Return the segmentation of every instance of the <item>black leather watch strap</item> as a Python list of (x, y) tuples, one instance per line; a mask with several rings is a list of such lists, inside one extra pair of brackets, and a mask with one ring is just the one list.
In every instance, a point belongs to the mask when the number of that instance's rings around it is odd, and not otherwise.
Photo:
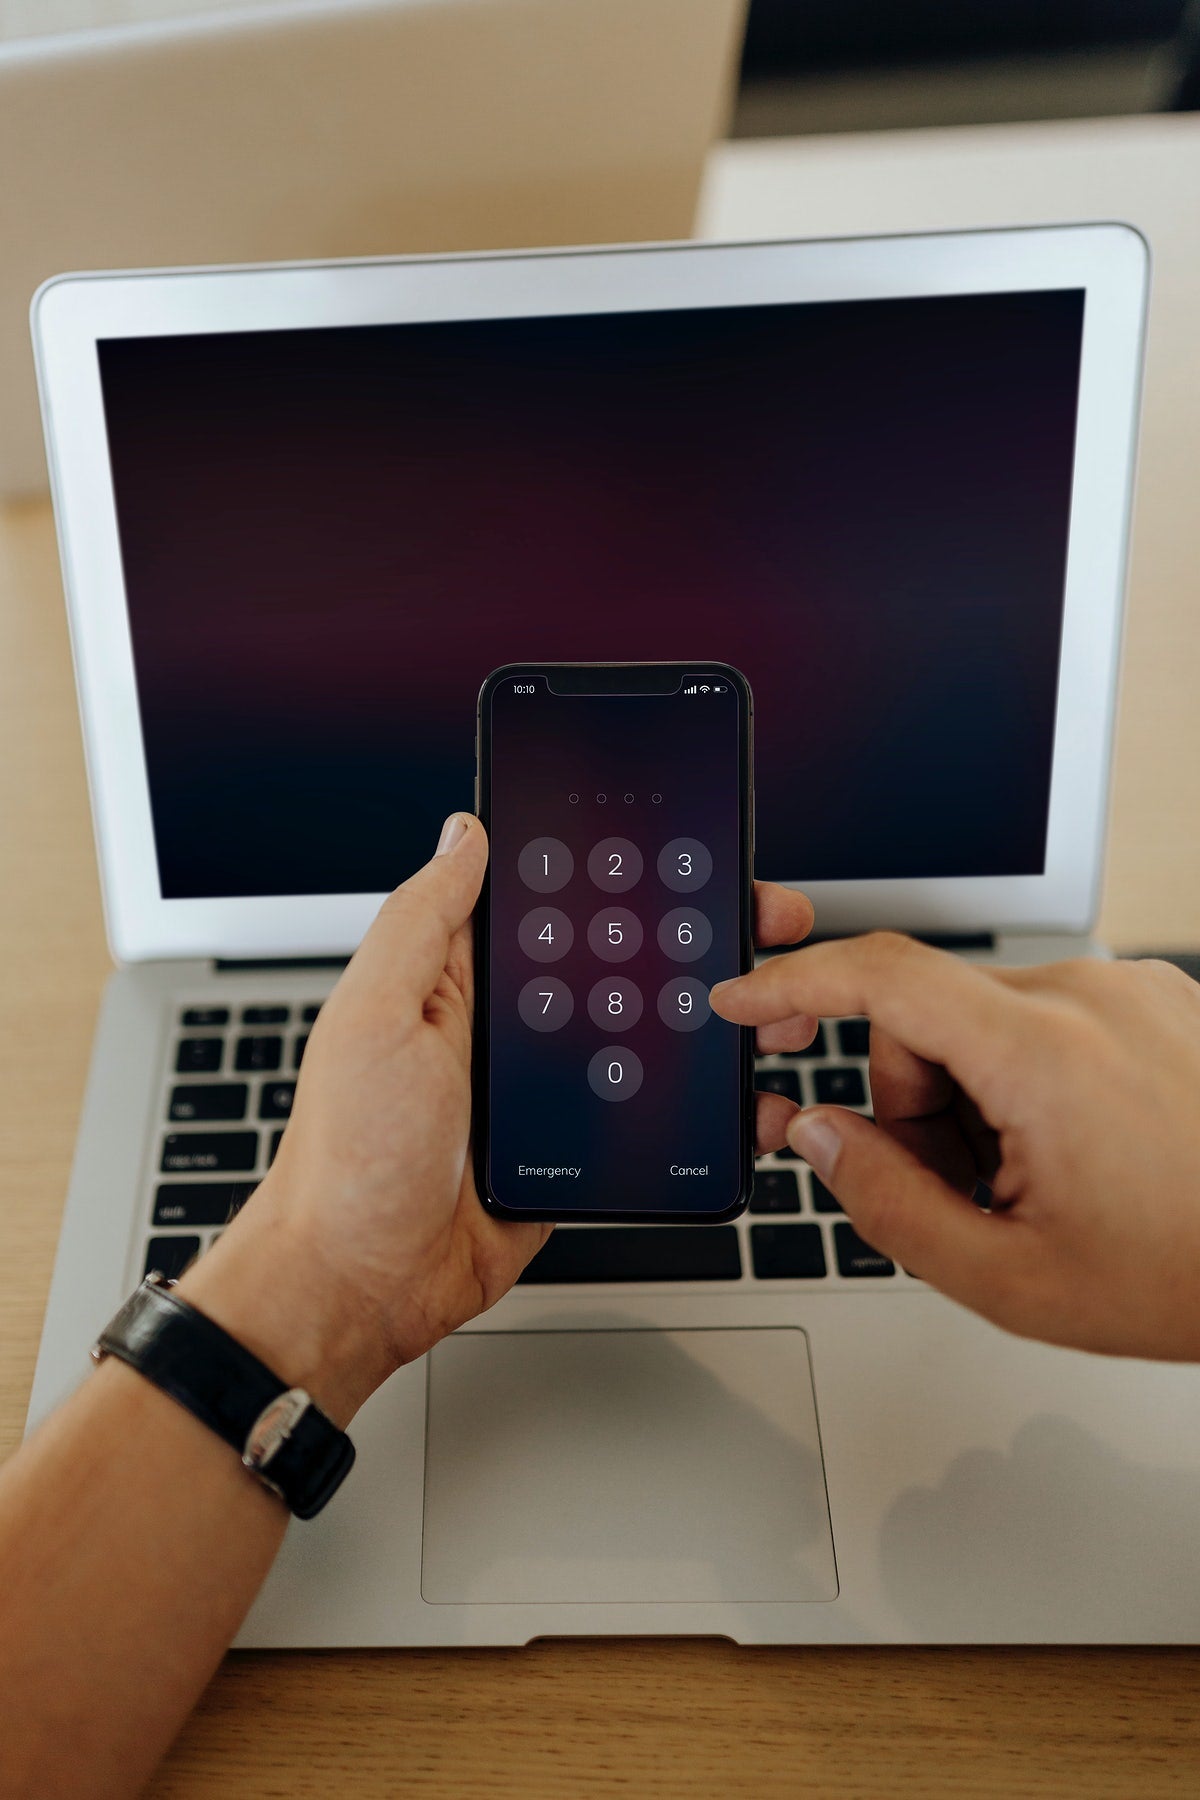
[(281, 1497), (299, 1519), (311, 1518), (323, 1508), (351, 1469), (355, 1455), (354, 1446), (302, 1389), (290, 1389), (271, 1370), (215, 1323), (172, 1292), (162, 1276), (151, 1273), (100, 1335), (92, 1354), (97, 1361), (110, 1354), (129, 1364), (178, 1402), (238, 1452), (247, 1468)]

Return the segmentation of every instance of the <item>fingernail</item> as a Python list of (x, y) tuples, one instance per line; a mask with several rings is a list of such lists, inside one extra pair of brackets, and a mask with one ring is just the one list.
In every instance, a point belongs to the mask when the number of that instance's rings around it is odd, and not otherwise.
[(823, 1181), (831, 1181), (842, 1149), (842, 1139), (832, 1123), (824, 1116), (802, 1112), (790, 1121), (787, 1132), (789, 1143), (812, 1167)]
[(466, 819), (460, 812), (449, 816), (444, 823), (435, 854), (441, 856), (453, 850), (466, 834), (468, 827)]

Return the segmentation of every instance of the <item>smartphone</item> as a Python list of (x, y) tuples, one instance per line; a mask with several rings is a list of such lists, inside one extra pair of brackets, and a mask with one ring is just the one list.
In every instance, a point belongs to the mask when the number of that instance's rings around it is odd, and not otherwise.
[(510, 664), (487, 677), (478, 700), (477, 807), (491, 837), (489, 869), (477, 916), (477, 993), (474, 1156), (478, 1190), (485, 1207), (507, 1218), (712, 1222), (734, 1218), (749, 1203), (753, 1174), (753, 1049), (750, 1033), (713, 1015), (707, 993), (713, 982), (749, 969), (752, 957), (752, 699), (746, 678), (725, 663)]

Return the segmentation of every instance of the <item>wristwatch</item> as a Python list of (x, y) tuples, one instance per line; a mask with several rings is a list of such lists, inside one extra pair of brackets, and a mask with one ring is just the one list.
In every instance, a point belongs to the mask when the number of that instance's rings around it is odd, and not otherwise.
[(91, 1353), (97, 1363), (112, 1354), (141, 1373), (236, 1450), (246, 1468), (286, 1503), (296, 1517), (307, 1520), (321, 1511), (348, 1474), (356, 1454), (351, 1440), (320, 1410), (305, 1390), (289, 1386), (213, 1321), (170, 1291), (176, 1283), (152, 1271), (101, 1333)]

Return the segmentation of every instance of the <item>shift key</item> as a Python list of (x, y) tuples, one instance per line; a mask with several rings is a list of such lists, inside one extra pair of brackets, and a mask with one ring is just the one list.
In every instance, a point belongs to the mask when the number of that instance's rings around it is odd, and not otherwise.
[(258, 1133), (254, 1131), (234, 1132), (204, 1132), (170, 1133), (165, 1137), (160, 1167), (163, 1172), (175, 1173), (248, 1172), (255, 1168), (258, 1151)]

